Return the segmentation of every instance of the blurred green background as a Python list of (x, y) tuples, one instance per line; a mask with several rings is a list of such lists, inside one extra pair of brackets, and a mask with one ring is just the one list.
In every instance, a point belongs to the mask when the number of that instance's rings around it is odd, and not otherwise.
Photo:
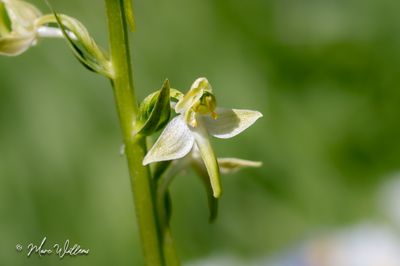
[[(135, 84), (141, 99), (159, 86), (168, 77), (173, 87), (185, 91), (197, 77), (204, 76), (211, 82), (220, 106), (260, 110), (265, 116), (248, 130), (234, 139), (214, 141), (218, 155), (264, 161), (261, 169), (249, 169), (223, 178), (224, 192), (220, 207), (220, 216), (215, 224), (208, 224), (206, 199), (199, 179), (191, 172), (176, 179), (172, 187), (174, 210), (172, 224), (180, 255), (184, 262), (215, 254), (228, 253), (245, 258), (267, 255), (288, 247), (318, 231), (352, 224), (364, 219), (385, 219), (375, 204), (376, 191), (386, 176), (400, 168), (400, 15), (400, 2), (393, 0), (300, 1), (278, 0), (199, 0), (136, 1), (135, 6), (137, 29), (132, 39)], [(143, 265), (125, 159), (118, 154), (122, 142), (109, 81), (80, 67), (63, 40), (46, 40), (17, 58), (0, 57), (0, 265)], [(54, 8), (82, 21), (100, 44), (107, 47), (107, 35), (103, 1), (53, 0)], [(16, 244), (39, 243), (45, 235), (50, 243), (63, 243), (66, 239), (90, 249), (90, 256), (60, 259), (55, 256), (28, 258), (14, 249)], [(49, 10), (42, 0), (31, 1), (45, 11)]]

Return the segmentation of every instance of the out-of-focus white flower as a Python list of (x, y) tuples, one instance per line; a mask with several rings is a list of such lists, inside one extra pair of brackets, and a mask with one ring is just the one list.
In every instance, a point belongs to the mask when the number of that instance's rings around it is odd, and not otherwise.
[(313, 240), (308, 244), (306, 249), (309, 263), (306, 265), (315, 266), (335, 266), (339, 265), (344, 266), (400, 266), (400, 242), (394, 230), (383, 226), (369, 225), (362, 225), (348, 230), (342, 231), (332, 235)]
[(384, 215), (396, 226), (400, 229), (400, 196), (399, 198), (400, 192), (400, 172), (395, 173), (385, 177), (385, 181), (379, 192), (379, 209), (382, 210)]
[(237, 258), (229, 254), (221, 254), (188, 263), (189, 266), (205, 265), (209, 266), (224, 265), (275, 266), (400, 266), (400, 241), (395, 230), (382, 225), (363, 224), (348, 229), (318, 236), (304, 242), (296, 248), (291, 248), (275, 255), (271, 255), (250, 259), (244, 261), (243, 258)]
[(14, 56), (18, 55), (26, 51), (27, 49), (36, 44), (39, 37), (63, 37), (62, 33), (59, 29), (50, 27), (44, 26), (40, 19), (42, 15), (40, 11), (36, 7), (29, 3), (21, 0), (0, 0), (0, 55)]
[[(235, 136), (251, 126), (258, 118), (263, 117), (259, 111), (232, 109), (216, 108), (216, 101), (209, 83), (206, 78), (199, 78), (193, 84), (188, 93), (182, 96), (175, 106), (175, 110), (178, 115), (170, 121), (156, 142), (144, 158), (143, 164), (146, 165), (155, 162), (173, 160), (182, 158), (188, 154), (194, 147), (197, 147), (201, 158), (206, 168), (209, 175), (214, 197), (218, 198), (221, 194), (220, 173), (217, 159), (213, 150), (209, 139), (209, 135), (219, 138), (230, 138)], [(236, 162), (230, 161), (230, 165), (244, 163), (235, 159)], [(229, 165), (229, 162), (225, 160), (222, 165)]]

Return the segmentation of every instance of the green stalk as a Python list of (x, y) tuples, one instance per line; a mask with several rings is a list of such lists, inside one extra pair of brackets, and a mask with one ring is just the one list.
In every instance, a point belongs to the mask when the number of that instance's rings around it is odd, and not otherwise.
[(145, 265), (152, 266), (163, 266), (163, 260), (161, 239), (155, 210), (153, 186), (149, 168), (141, 165), (146, 152), (145, 137), (133, 136), (133, 125), (136, 118), (137, 110), (137, 103), (133, 85), (127, 29), (126, 17), (123, 0), (105, 0), (108, 20), (111, 62), (114, 70), (112, 81), (117, 109), (124, 140), (128, 165), (131, 179), (131, 183), (139, 230), (144, 254)]
[(164, 199), (168, 192), (168, 188), (170, 184), (173, 180), (177, 173), (187, 166), (188, 162), (188, 158), (185, 158), (180, 160), (172, 162), (158, 179), (157, 189), (156, 194), (158, 212), (159, 216), (158, 218), (160, 225), (160, 229), (163, 235), (162, 241), (163, 247), (163, 252), (166, 265), (171, 266), (181, 266), (180, 261), (177, 253), (170, 226), (167, 220), (167, 214), (165, 208), (165, 204)]
[(180, 262), (176, 249), (172, 234), (170, 226), (166, 227), (164, 231), (163, 242), (163, 251), (166, 263), (166, 265), (171, 266), (181, 266)]

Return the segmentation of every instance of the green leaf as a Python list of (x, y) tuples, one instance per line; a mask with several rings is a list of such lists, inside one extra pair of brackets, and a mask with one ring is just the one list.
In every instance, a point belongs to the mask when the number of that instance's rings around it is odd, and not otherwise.
[(145, 98), (139, 107), (138, 118), (135, 130), (136, 134), (149, 135), (154, 133), (164, 127), (168, 122), (171, 114), (170, 99), (170, 87), (168, 79), (166, 79), (163, 84), (160, 90), (151, 94)]

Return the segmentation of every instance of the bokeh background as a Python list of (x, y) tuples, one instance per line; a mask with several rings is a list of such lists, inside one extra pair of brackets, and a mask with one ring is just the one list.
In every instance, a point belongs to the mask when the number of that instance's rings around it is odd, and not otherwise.
[[(140, 98), (159, 88), (165, 78), (169, 78), (173, 87), (186, 91), (197, 77), (206, 76), (212, 84), (220, 106), (260, 110), (265, 116), (248, 130), (234, 139), (214, 141), (218, 156), (231, 156), (263, 161), (261, 169), (247, 169), (223, 179), (224, 190), (217, 222), (209, 225), (206, 199), (200, 180), (191, 172), (176, 179), (172, 186), (173, 213), (172, 224), (180, 255), (185, 265), (338, 265), (327, 263), (338, 234), (351, 244), (352, 228), (357, 228), (363, 243), (373, 240), (375, 244), (364, 254), (384, 252), (384, 258), (400, 264), (387, 250), (398, 251), (399, 205), (396, 201), (400, 189), (394, 190), (400, 167), (400, 15), (400, 2), (393, 0), (300, 1), (280, 0), (191, 0), (135, 0), (137, 27), (132, 39), (135, 84)], [(143, 265), (125, 159), (119, 152), (122, 142), (110, 85), (107, 80), (84, 69), (75, 59), (63, 40), (46, 40), (17, 58), (0, 57), (0, 265)], [(104, 47), (108, 46), (104, 5), (102, 1), (52, 0), (54, 7), (60, 12), (76, 17), (84, 23), (94, 37)], [(55, 256), (26, 258), (26, 254), (15, 251), (15, 244), (39, 243), (46, 236), (49, 244), (62, 243), (67, 239), (90, 250), (90, 256), (60, 259)], [(388, 247), (369, 237), (373, 230)], [(42, 0), (32, 1), (44, 11), (49, 11)], [(321, 234), (330, 245), (318, 245)], [(301, 260), (312, 261), (307, 264), (299, 264)], [(272, 264), (269, 258), (278, 258)]]

